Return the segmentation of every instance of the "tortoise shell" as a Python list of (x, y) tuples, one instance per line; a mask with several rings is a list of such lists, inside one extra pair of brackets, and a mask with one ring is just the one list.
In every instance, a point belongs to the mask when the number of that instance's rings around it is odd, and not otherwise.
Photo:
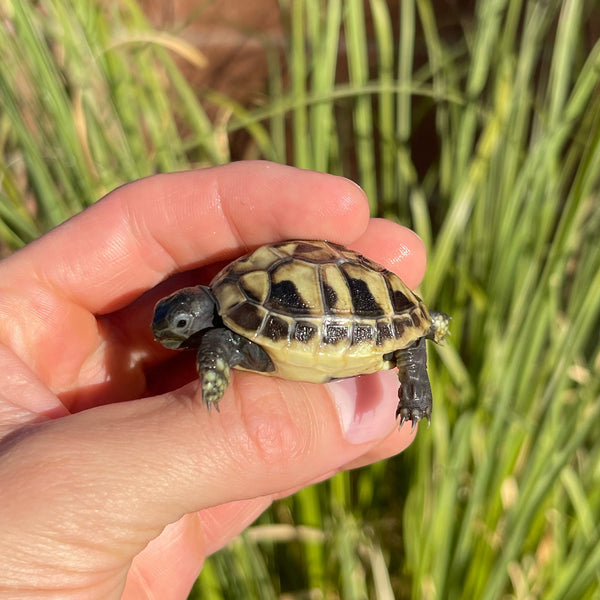
[(289, 379), (318, 382), (388, 369), (397, 365), (391, 353), (408, 346), (429, 332), (432, 322), (428, 309), (398, 276), (368, 258), (331, 242), (295, 240), (262, 247), (225, 267), (213, 280), (210, 287), (216, 299), (218, 311), (226, 327), (261, 346), (269, 355), (276, 369), (271, 374)]

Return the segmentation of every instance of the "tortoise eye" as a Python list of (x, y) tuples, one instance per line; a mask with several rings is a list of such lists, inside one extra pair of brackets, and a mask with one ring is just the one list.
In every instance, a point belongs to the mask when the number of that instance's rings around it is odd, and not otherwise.
[(189, 315), (184, 314), (176, 314), (173, 320), (175, 329), (181, 330), (185, 329), (189, 326), (189, 322), (190, 318)]

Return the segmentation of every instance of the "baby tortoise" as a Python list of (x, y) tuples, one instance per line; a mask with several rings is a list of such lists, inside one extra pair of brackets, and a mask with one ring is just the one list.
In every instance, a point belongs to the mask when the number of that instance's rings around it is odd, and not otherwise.
[(184, 288), (159, 301), (155, 308), (152, 326), (155, 339), (168, 348), (197, 348), (197, 368), (202, 385), (203, 401), (208, 407), (217, 406), (228, 384), (232, 367), (306, 382), (323, 382), (397, 367), (400, 382), (399, 399), (396, 415), (400, 417), (400, 425), (409, 420), (415, 425), (423, 416), (429, 420), (432, 406), (432, 394), (427, 372), (425, 338), (441, 343), (448, 331), (449, 316), (440, 312), (429, 312), (423, 303), (398, 276), (371, 260), (340, 245), (325, 241), (293, 240), (264, 246), (230, 264), (217, 274), (210, 285)]

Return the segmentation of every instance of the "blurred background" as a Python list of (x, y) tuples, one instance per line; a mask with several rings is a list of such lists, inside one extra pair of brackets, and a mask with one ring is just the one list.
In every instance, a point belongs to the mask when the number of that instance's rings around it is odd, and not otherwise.
[(246, 533), (208, 560), (189, 598), (323, 599), (590, 599), (600, 597), (600, 8), (597, 0), (325, 0), (184, 1), (0, 0), (0, 255), (4, 257), (125, 182), (154, 173), (260, 158), (351, 177), (367, 191), (372, 213), (412, 226), (427, 244), (429, 263), (420, 292), (429, 304), (453, 315), (450, 343), (431, 352), (429, 366), (436, 401), (430, 429), (422, 427), (414, 444), (399, 457), (333, 478), (276, 503)]

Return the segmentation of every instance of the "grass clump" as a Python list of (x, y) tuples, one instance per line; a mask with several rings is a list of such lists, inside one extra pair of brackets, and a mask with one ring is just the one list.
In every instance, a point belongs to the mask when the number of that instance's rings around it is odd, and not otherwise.
[(0, 235), (9, 248), (17, 248), (79, 211), (122, 183), (160, 171), (170, 171), (189, 167), (191, 162), (200, 165), (218, 164), (228, 160), (226, 149), (219, 141), (219, 134), (167, 53), (166, 48), (189, 60), (201, 63), (204, 56), (179, 38), (151, 30), (135, 3), (123, 3), (112, 8), (100, 3), (77, 2), (72, 5), (57, 1), (34, 3), (3, 1), (0, 9), (4, 25), (0, 29), (0, 56), (3, 66), (0, 76), (3, 187), (0, 199)]

